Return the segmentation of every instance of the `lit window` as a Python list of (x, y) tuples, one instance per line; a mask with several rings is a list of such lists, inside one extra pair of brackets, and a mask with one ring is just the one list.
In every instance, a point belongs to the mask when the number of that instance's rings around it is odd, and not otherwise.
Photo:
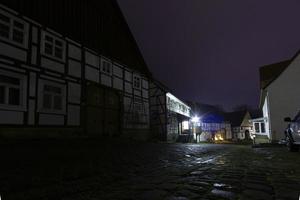
[(0, 16), (0, 37), (3, 38), (7, 39), (14, 43), (15, 44), (23, 46), (26, 46), (26, 42), (27, 40), (26, 35), (27, 37), (28, 28), (27, 23), (19, 19), (18, 19), (11, 15), (3, 12), (4, 11), (1, 11)]
[(133, 87), (137, 89), (140, 89), (141, 87), (141, 78), (139, 76), (135, 75), (133, 77)]
[(101, 62), (101, 71), (107, 74), (111, 74), (112, 72), (111, 67), (112, 69), (112, 65), (111, 62), (110, 62), (106, 60), (102, 59)]
[(55, 59), (64, 60), (65, 44), (66, 43), (62, 40), (56, 37), (45, 32), (43, 32), (43, 42), (42, 40), (43, 48), (43, 53), (48, 56), (55, 58)]
[(47, 112), (51, 112), (60, 113), (65, 112), (65, 86), (57, 83), (54, 83), (50, 81), (40, 80), (39, 87), (40, 97), (40, 102), (39, 104), (40, 110)]

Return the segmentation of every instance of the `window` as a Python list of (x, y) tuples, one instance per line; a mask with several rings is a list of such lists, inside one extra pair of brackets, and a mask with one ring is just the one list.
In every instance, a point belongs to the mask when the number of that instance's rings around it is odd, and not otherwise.
[(0, 105), (2, 108), (11, 109), (15, 109), (19, 110), (25, 107), (24, 95), (22, 94), (25, 94), (26, 86), (25, 75), (9, 72), (3, 71), (5, 70), (0, 70)]
[(40, 110), (47, 112), (62, 113), (66, 112), (65, 111), (65, 86), (61, 84), (51, 82), (51, 81), (40, 80), (39, 91), (40, 89), (40, 98), (41, 100), (39, 104), (40, 106)]
[(260, 133), (260, 130), (259, 123), (255, 123), (254, 126), (255, 124), (255, 131), (256, 133)]
[(102, 59), (101, 62), (101, 71), (107, 74), (110, 74), (111, 76), (112, 72), (112, 66), (111, 62), (108, 61), (104, 59)]
[(137, 89), (141, 89), (141, 78), (139, 76), (135, 75), (133, 77), (133, 87)]
[(64, 55), (65, 49), (65, 42), (62, 40), (56, 37), (45, 32), (43, 32), (42, 43), (42, 49), (44, 54), (53, 58), (58, 59), (63, 61), (65, 57)]
[(264, 133), (265, 133), (265, 123), (261, 123), (261, 132)]
[(26, 46), (27, 40), (27, 36), (28, 28), (27, 23), (21, 20), (16, 18), (9, 14), (2, 11), (0, 13), (0, 37), (3, 38), (7, 39), (14, 43), (15, 44), (23, 46)]

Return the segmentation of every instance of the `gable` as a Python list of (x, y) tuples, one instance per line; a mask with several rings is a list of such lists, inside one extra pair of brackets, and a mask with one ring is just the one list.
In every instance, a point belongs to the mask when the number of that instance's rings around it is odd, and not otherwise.
[(104, 56), (114, 59), (131, 68), (145, 74), (150, 75), (150, 73), (137, 44), (117, 3), (116, 0), (2, 0), (0, 3), (39, 23), (81, 44), (86, 47), (91, 49)]

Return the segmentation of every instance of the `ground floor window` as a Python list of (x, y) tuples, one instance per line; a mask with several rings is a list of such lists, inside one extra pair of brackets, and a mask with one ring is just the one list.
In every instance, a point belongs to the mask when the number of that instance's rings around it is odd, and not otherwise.
[(256, 133), (260, 133), (260, 130), (259, 123), (255, 123), (254, 125), (255, 127), (255, 131)]
[(2, 108), (13, 109), (11, 108), (18, 109), (24, 109), (26, 108), (25, 104), (26, 104), (25, 98), (26, 100), (26, 76), (22, 74), (15, 73), (2, 70), (0, 70), (0, 105)]
[(65, 113), (66, 97), (65, 85), (50, 81), (44, 80), (40, 80), (39, 83), (39, 105), (40, 111), (48, 112), (61, 113)]

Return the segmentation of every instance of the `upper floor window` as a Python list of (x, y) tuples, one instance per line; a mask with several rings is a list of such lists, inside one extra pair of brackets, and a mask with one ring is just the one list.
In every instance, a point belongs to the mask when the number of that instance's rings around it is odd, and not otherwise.
[(134, 75), (133, 78), (133, 87), (137, 89), (141, 89), (141, 79), (138, 75)]
[(65, 55), (64, 57), (65, 51), (65, 42), (57, 37), (49, 34), (50, 33), (43, 32), (42, 43), (42, 50), (44, 54), (53, 58), (64, 61)]
[(6, 72), (1, 70), (0, 73), (0, 104), (3, 108), (3, 106), (7, 108), (22, 108), (25, 106), (24, 97), (23, 99), (25, 92), (26, 88), (24, 88), (24, 84), (26, 84), (25, 77), (24, 75), (12, 73), (13, 72)]
[(0, 37), (3, 38), (4, 38), (15, 44), (25, 47), (27, 42), (27, 37), (28, 27), (27, 23), (20, 19), (18, 19), (15, 17), (9, 14), (2, 11), (0, 11)]
[(65, 86), (57, 83), (54, 83), (50, 81), (41, 80), (40, 83), (40, 101), (39, 106), (40, 104), (40, 109), (47, 112), (51, 112), (60, 113), (65, 111)]
[(103, 72), (111, 75), (112, 73), (112, 66), (111, 62), (107, 61), (109, 60), (101, 59), (101, 71)]

